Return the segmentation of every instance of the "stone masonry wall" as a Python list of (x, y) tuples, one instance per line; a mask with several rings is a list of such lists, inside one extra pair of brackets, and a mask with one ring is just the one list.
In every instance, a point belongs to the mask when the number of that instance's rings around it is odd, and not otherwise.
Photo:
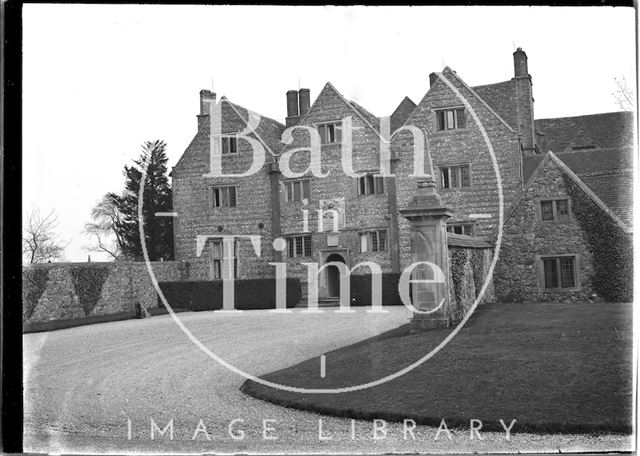
[[(572, 213), (570, 221), (562, 223), (541, 221), (539, 215), (539, 198), (569, 198), (562, 170), (552, 160), (548, 160), (534, 182), (527, 190), (517, 206), (504, 222), (502, 244), (494, 276), (497, 300), (511, 302), (536, 301), (562, 302), (583, 300), (593, 298), (592, 281), (594, 273), (592, 255), (589, 250), (584, 233)], [(542, 271), (537, 255), (560, 255), (569, 254), (576, 255), (577, 259), (579, 290), (568, 292), (545, 292), (541, 289), (540, 278)]]
[[(489, 150), (479, 127), (469, 112), (465, 108), (466, 128), (457, 130), (436, 131), (436, 109), (463, 106), (463, 101), (439, 78), (434, 84), (406, 123), (419, 128), (428, 139), (424, 142), (432, 157), (435, 177), (443, 203), (455, 213), (448, 223), (465, 222), (476, 222), (475, 236), (489, 236), (497, 226), (499, 205), (498, 182)], [(500, 172), (505, 206), (511, 202), (521, 187), (520, 167), (521, 159), (516, 132), (502, 122), (461, 83), (452, 71), (447, 69), (444, 74), (472, 106), (491, 141)], [(417, 178), (412, 176), (414, 167), (413, 136), (409, 131), (401, 131), (392, 138), (392, 149), (397, 156), (396, 173), (398, 208), (406, 206), (416, 192)], [(470, 164), (471, 184), (470, 188), (442, 189), (439, 167), (461, 165)], [(408, 221), (399, 216), (399, 233), (401, 268), (407, 267), (410, 255), (410, 245)], [(474, 220), (470, 215), (487, 213), (488, 217)], [(425, 172), (430, 172), (427, 155), (425, 150)]]
[[(144, 308), (157, 307), (157, 294), (146, 266), (145, 262), (105, 262), (103, 263), (55, 263), (31, 265), (23, 268), (23, 282), (37, 270), (45, 270), (46, 279), (40, 282), (45, 287), (28, 297), (27, 292), (35, 287), (23, 286), (23, 324), (56, 320), (64, 320), (135, 311), (135, 303), (139, 301)], [(88, 314), (83, 306), (72, 277), (72, 271), (91, 267), (95, 273), (102, 269), (106, 274), (98, 300)], [(172, 281), (187, 279), (184, 262), (150, 262), (157, 281)], [(198, 280), (197, 276), (192, 275), (188, 278)], [(78, 284), (82, 287), (88, 284)]]
[[(312, 241), (312, 256), (289, 258), (286, 251), (283, 256), (288, 264), (288, 273), (290, 277), (297, 277), (306, 282), (307, 270), (302, 262), (315, 262), (322, 264), (319, 251), (327, 249), (346, 249), (348, 258), (344, 258), (350, 267), (361, 261), (373, 261), (380, 265), (384, 272), (391, 271), (388, 196), (388, 187), (385, 181), (385, 192), (381, 194), (365, 195), (358, 195), (358, 180), (345, 174), (342, 165), (341, 144), (323, 144), (321, 148), (322, 171), (330, 174), (325, 178), (315, 178), (311, 176), (310, 199), (306, 206), (301, 202), (286, 202), (284, 183), (288, 178), (281, 176), (280, 188), (282, 236), (302, 234), (303, 209), (309, 209), (309, 228)], [(339, 121), (351, 115), (353, 124), (352, 148), (353, 170), (357, 173), (379, 171), (379, 136), (348, 106), (342, 96), (328, 83), (318, 96), (306, 117), (300, 125), (312, 127), (321, 122)], [(328, 247), (327, 236), (332, 228), (332, 223), (324, 226), (325, 232), (318, 232), (317, 211), (321, 199), (328, 199), (344, 197), (346, 228), (340, 228), (338, 247)], [(360, 253), (359, 233), (367, 230), (387, 230), (387, 251)], [(290, 166), (293, 172), (301, 172), (309, 166), (310, 157), (308, 152), (296, 152), (291, 159)], [(301, 129), (296, 129), (293, 134), (294, 142), (283, 151), (309, 147), (309, 133)], [(367, 268), (359, 268), (354, 274), (370, 273)]]
[[(273, 260), (271, 215), (272, 211), (270, 182), (266, 167), (272, 159), (270, 154), (266, 152), (265, 166), (258, 172), (248, 177), (229, 177), (207, 178), (202, 176), (210, 171), (210, 128), (208, 115), (199, 115), (199, 130), (172, 172), (174, 211), (178, 214), (174, 221), (176, 259), (189, 261), (195, 271), (204, 276), (208, 276), (208, 249), (203, 250), (200, 257), (196, 257), (196, 235), (261, 235), (261, 258), (257, 257), (249, 239), (238, 240), (238, 278), (258, 278), (272, 276), (274, 268), (267, 263)], [(222, 156), (222, 169), (224, 173), (237, 174), (249, 171), (253, 160), (253, 150), (246, 140), (238, 139), (238, 154)], [(222, 133), (241, 133), (247, 126), (228, 102), (222, 102)], [(212, 206), (212, 187), (235, 184), (237, 205), (229, 208)]]

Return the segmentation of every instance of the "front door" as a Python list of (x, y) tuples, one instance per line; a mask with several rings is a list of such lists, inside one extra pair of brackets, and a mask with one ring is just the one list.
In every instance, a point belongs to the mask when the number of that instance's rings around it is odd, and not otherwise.
[[(337, 266), (333, 265), (329, 265), (326, 269), (327, 285), (328, 297), (339, 297), (340, 287), (340, 282), (341, 278), (340, 270)], [(327, 263), (335, 262), (346, 263), (345, 259), (341, 254), (333, 253), (327, 257), (326, 262)]]

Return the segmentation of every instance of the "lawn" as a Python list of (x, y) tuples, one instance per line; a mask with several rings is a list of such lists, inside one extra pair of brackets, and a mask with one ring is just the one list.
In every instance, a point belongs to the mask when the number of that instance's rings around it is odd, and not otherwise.
[[(576, 304), (495, 304), (481, 307), (456, 337), (430, 360), (403, 376), (378, 386), (359, 391), (339, 394), (301, 394), (271, 388), (247, 380), (241, 390), (254, 397), (291, 407), (333, 415), (365, 419), (383, 418), (392, 421), (411, 419), (423, 424), (438, 426), (444, 417), (449, 427), (469, 427), (470, 418), (483, 421), (483, 429), (502, 431), (500, 419), (509, 424), (513, 418), (517, 420), (511, 432), (568, 432), (575, 433), (608, 432), (630, 433), (632, 417), (632, 327), (631, 304)], [(451, 329), (444, 329), (412, 334), (404, 326), (376, 337), (326, 354), (326, 378), (320, 378), (319, 357), (266, 375), (265, 379), (282, 384), (306, 388), (335, 388), (355, 385), (374, 380), (395, 372), (420, 359), (441, 341)]]

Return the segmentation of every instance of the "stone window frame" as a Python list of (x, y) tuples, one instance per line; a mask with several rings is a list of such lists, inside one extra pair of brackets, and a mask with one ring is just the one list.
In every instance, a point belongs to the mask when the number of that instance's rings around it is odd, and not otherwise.
[[(210, 280), (223, 280), (224, 272), (223, 266), (224, 252), (224, 242), (222, 236), (211, 236), (207, 239), (208, 249), (208, 260), (207, 258), (209, 275)], [(240, 265), (238, 241), (237, 238), (234, 242), (234, 279), (238, 279), (240, 276)], [(215, 255), (215, 244), (220, 245), (220, 250), (221, 256)], [(216, 272), (216, 264), (220, 265), (219, 266), (220, 277), (215, 278)]]
[[(580, 255), (576, 253), (564, 253), (562, 254), (556, 253), (550, 254), (536, 254), (537, 283), (538, 293), (566, 293), (577, 292), (581, 290), (580, 271)], [(563, 287), (555, 288), (545, 288), (544, 277), (544, 266), (543, 259), (559, 259), (561, 258), (574, 258), (574, 287), (562, 288)]]
[[(222, 157), (226, 157), (237, 156), (239, 153), (239, 133), (225, 133), (220, 135), (219, 139), (220, 143), (220, 153)], [(235, 139), (236, 146), (235, 148), (235, 152), (224, 153), (223, 140), (226, 139)], [(231, 143), (229, 142), (229, 148)]]
[[(536, 219), (538, 223), (543, 224), (566, 224), (573, 223), (573, 212), (572, 201), (569, 196), (560, 196), (556, 197), (539, 197), (533, 198), (536, 206)], [(556, 214), (557, 212), (557, 206), (556, 201), (560, 200), (567, 200), (568, 204), (568, 217), (565, 219), (558, 219)], [(542, 220), (542, 202), (546, 202), (548, 201), (552, 201), (553, 212), (554, 220)]]
[[(455, 132), (464, 131), (468, 129), (468, 121), (467, 110), (464, 105), (452, 105), (450, 106), (446, 106), (435, 108), (433, 108), (434, 116), (434, 130), (436, 134), (445, 134), (451, 132)], [(440, 129), (439, 113), (443, 112), (452, 111), (456, 112), (462, 110), (464, 118), (464, 127), (446, 128)], [(457, 117), (457, 113), (455, 116), (454, 122), (458, 125)]]
[[(447, 223), (446, 229), (448, 233), (457, 234), (459, 234), (453, 231), (449, 231), (449, 228), (459, 227), (463, 227), (463, 231), (464, 231), (464, 227), (471, 227), (471, 234), (470, 234), (466, 236), (475, 236), (476, 226), (477, 224), (474, 222), (455, 222), (451, 223)], [(466, 235), (467, 234), (462, 233), (462, 235)]]
[[(438, 179), (438, 189), (445, 192), (454, 191), (468, 191), (473, 189), (474, 182), (471, 162), (459, 162), (455, 163), (445, 164), (440, 164), (436, 165), (438, 172), (437, 181)], [(442, 168), (461, 168), (466, 166), (469, 170), (469, 185), (464, 187), (443, 187), (444, 182), (442, 178)]]
[[(232, 184), (209, 185), (209, 189), (208, 193), (209, 203), (208, 205), (209, 209), (213, 211), (223, 209), (234, 209), (239, 207), (238, 200), (238, 185), (234, 183)], [(227, 189), (229, 188), (234, 188), (234, 206), (214, 206), (214, 189)]]
[[(363, 176), (356, 178), (356, 193), (358, 197), (367, 196), (382, 196), (386, 195), (387, 188), (387, 184), (385, 181), (384, 176), (380, 175), (380, 172), (377, 168), (372, 170), (365, 170), (357, 172), (356, 174), (363, 174)], [(370, 176), (373, 176), (373, 181), (374, 189), (373, 193), (362, 193), (361, 190), (360, 180)], [(382, 186), (382, 191), (380, 192), (377, 191), (378, 187), (376, 181), (380, 182)]]
[[(300, 203), (307, 199), (308, 203), (311, 199), (311, 176), (304, 176), (306, 177), (294, 178), (286, 179), (282, 181), (283, 193), (283, 203)], [(294, 199), (290, 200), (288, 198), (288, 193), (287, 184), (295, 184), (296, 182), (300, 182), (301, 188), (301, 198), (299, 201)], [(308, 182), (308, 194), (306, 199), (304, 193), (304, 182)]]
[[(342, 144), (342, 138), (343, 140), (342, 131), (342, 119), (337, 120), (323, 121), (314, 123), (313, 126), (317, 130), (320, 137), (320, 142), (321, 146), (330, 145)], [(340, 136), (339, 140), (331, 142), (324, 142), (322, 135), (321, 136), (319, 127), (323, 126), (327, 126), (329, 125), (333, 125), (335, 129), (337, 125), (340, 132)], [(337, 137), (337, 134), (333, 134)]]
[[(286, 249), (287, 259), (301, 258), (309, 258), (313, 257), (313, 236), (309, 233), (302, 233), (298, 234), (292, 234), (284, 236), (287, 244)], [(297, 254), (297, 239), (301, 239), (302, 254)], [(308, 251), (307, 250), (307, 244), (306, 239), (308, 239)], [(290, 254), (293, 250), (293, 255)]]
[[(387, 252), (389, 249), (389, 239), (388, 230), (385, 226), (380, 228), (374, 228), (359, 230), (357, 232), (357, 237), (358, 247), (357, 251), (361, 254), (366, 253)], [(373, 243), (371, 240), (371, 235), (375, 232), (377, 241), (378, 249), (376, 250), (372, 250)], [(367, 250), (362, 250), (362, 243), (361, 239), (363, 235), (367, 235)], [(384, 249), (379, 249), (380, 243), (380, 233), (384, 231)]]

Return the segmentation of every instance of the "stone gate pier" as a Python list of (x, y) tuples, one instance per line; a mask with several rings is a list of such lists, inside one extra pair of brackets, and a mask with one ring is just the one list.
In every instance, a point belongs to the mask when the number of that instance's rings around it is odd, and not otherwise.
[(414, 314), (410, 323), (412, 332), (450, 325), (451, 305), (450, 281), (446, 223), (452, 212), (444, 206), (439, 195), (436, 191), (436, 182), (431, 176), (425, 180), (419, 181), (416, 193), (407, 207), (400, 209), (400, 214), (410, 221), (410, 231), (412, 258), (412, 263), (428, 262), (439, 267), (435, 268), (425, 263), (416, 266), (413, 270), (410, 283), (413, 300), (413, 305), (417, 310)]

